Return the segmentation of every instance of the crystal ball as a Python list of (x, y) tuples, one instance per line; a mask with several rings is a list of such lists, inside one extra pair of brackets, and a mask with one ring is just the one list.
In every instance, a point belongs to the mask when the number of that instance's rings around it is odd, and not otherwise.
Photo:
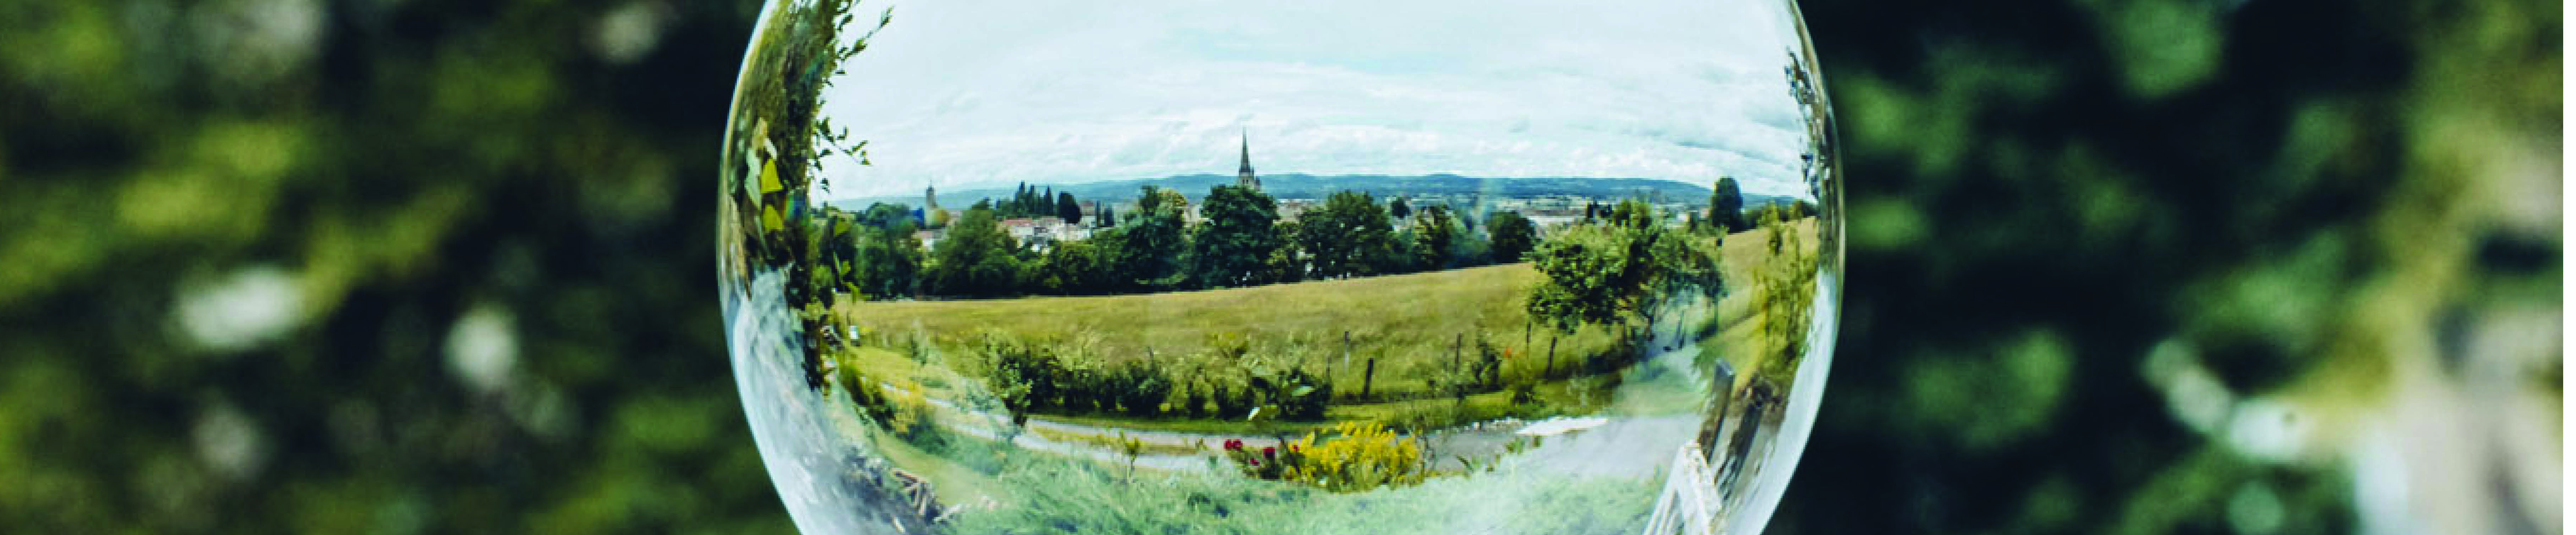
[(1835, 338), (1843, 228), (1832, 114), (1795, 5), (1769, 0), (1622, 3), (1615, 8), (1517, 1), (1116, 2), (869, 2), (802, 0), (766, 4), (743, 60), (722, 147), (718, 270), (732, 369), (762, 460), (794, 523), (805, 533), (1759, 533), (1790, 480), (1821, 400)]

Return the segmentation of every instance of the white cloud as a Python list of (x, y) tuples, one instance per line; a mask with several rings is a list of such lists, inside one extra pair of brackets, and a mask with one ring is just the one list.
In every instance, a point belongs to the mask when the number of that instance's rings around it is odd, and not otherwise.
[(1114, 4), (969, 0), (895, 4), (894, 22), (855, 60), (827, 100), (826, 112), (869, 145), (873, 167), (831, 169), (839, 197), (910, 194), (927, 184), (962, 187), (1020, 182), (1061, 183), (1233, 171), (1238, 134), (1249, 130), (1256, 165), (1263, 173), (1454, 173), (1478, 176), (1583, 176), (1664, 178), (1702, 183), (1733, 174), (1758, 194), (1803, 191), (1793, 180), (1804, 133), (1780, 71), (1793, 33), (1780, 6), (1757, 0), (1681, 1), (1623, 4), (1618, 8), (1514, 0), (1481, 2), (1370, 0), (1246, 3), (1139, 0)]

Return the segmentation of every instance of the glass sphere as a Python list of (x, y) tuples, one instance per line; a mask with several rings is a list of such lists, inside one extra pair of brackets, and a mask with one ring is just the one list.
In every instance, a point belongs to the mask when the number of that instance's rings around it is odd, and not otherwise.
[(796, 525), (806, 533), (1758, 533), (1790, 480), (1821, 398), (1834, 340), (1843, 230), (1832, 121), (1794, 5), (1774, 0), (1674, 1), (1597, 10), (1562, 3), (1415, 1), (1253, 3), (869, 2), (799, 0), (764, 6), (740, 74), (723, 149), (719, 279), (734, 374), (763, 460)]

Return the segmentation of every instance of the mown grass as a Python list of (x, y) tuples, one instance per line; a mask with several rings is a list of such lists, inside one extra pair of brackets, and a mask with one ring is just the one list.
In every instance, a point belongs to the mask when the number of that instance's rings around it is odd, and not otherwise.
[[(1427, 379), (1441, 376), (1474, 357), (1480, 337), (1505, 353), (1505, 377), (1545, 374), (1551, 335), (1544, 326), (1532, 326), (1524, 306), (1540, 275), (1524, 263), (1434, 272), (1220, 290), (1139, 295), (955, 301), (868, 302), (846, 304), (837, 311), (842, 322), (862, 328), (862, 345), (885, 346), (918, 336), (944, 355), (964, 355), (990, 337), (1050, 344), (1102, 366), (1151, 357), (1184, 374), (1208, 362), (1221, 344), (1249, 346), (1250, 356), (1323, 374), (1334, 386), (1337, 400), (1358, 398), (1365, 382), (1372, 399), (1407, 399), (1431, 394)], [(1572, 362), (1609, 349), (1614, 339), (1605, 329), (1588, 327), (1556, 340), (1555, 357), (1560, 375)], [(1376, 359), (1375, 379), (1367, 381), (1369, 360)]]

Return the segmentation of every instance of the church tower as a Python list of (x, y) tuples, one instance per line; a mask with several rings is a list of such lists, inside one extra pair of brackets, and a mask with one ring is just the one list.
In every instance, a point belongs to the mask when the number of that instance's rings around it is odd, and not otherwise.
[(1258, 191), (1262, 188), (1249, 159), (1248, 140), (1248, 128), (1242, 138), (1241, 164), (1238, 173), (1238, 186), (1249, 190)]

